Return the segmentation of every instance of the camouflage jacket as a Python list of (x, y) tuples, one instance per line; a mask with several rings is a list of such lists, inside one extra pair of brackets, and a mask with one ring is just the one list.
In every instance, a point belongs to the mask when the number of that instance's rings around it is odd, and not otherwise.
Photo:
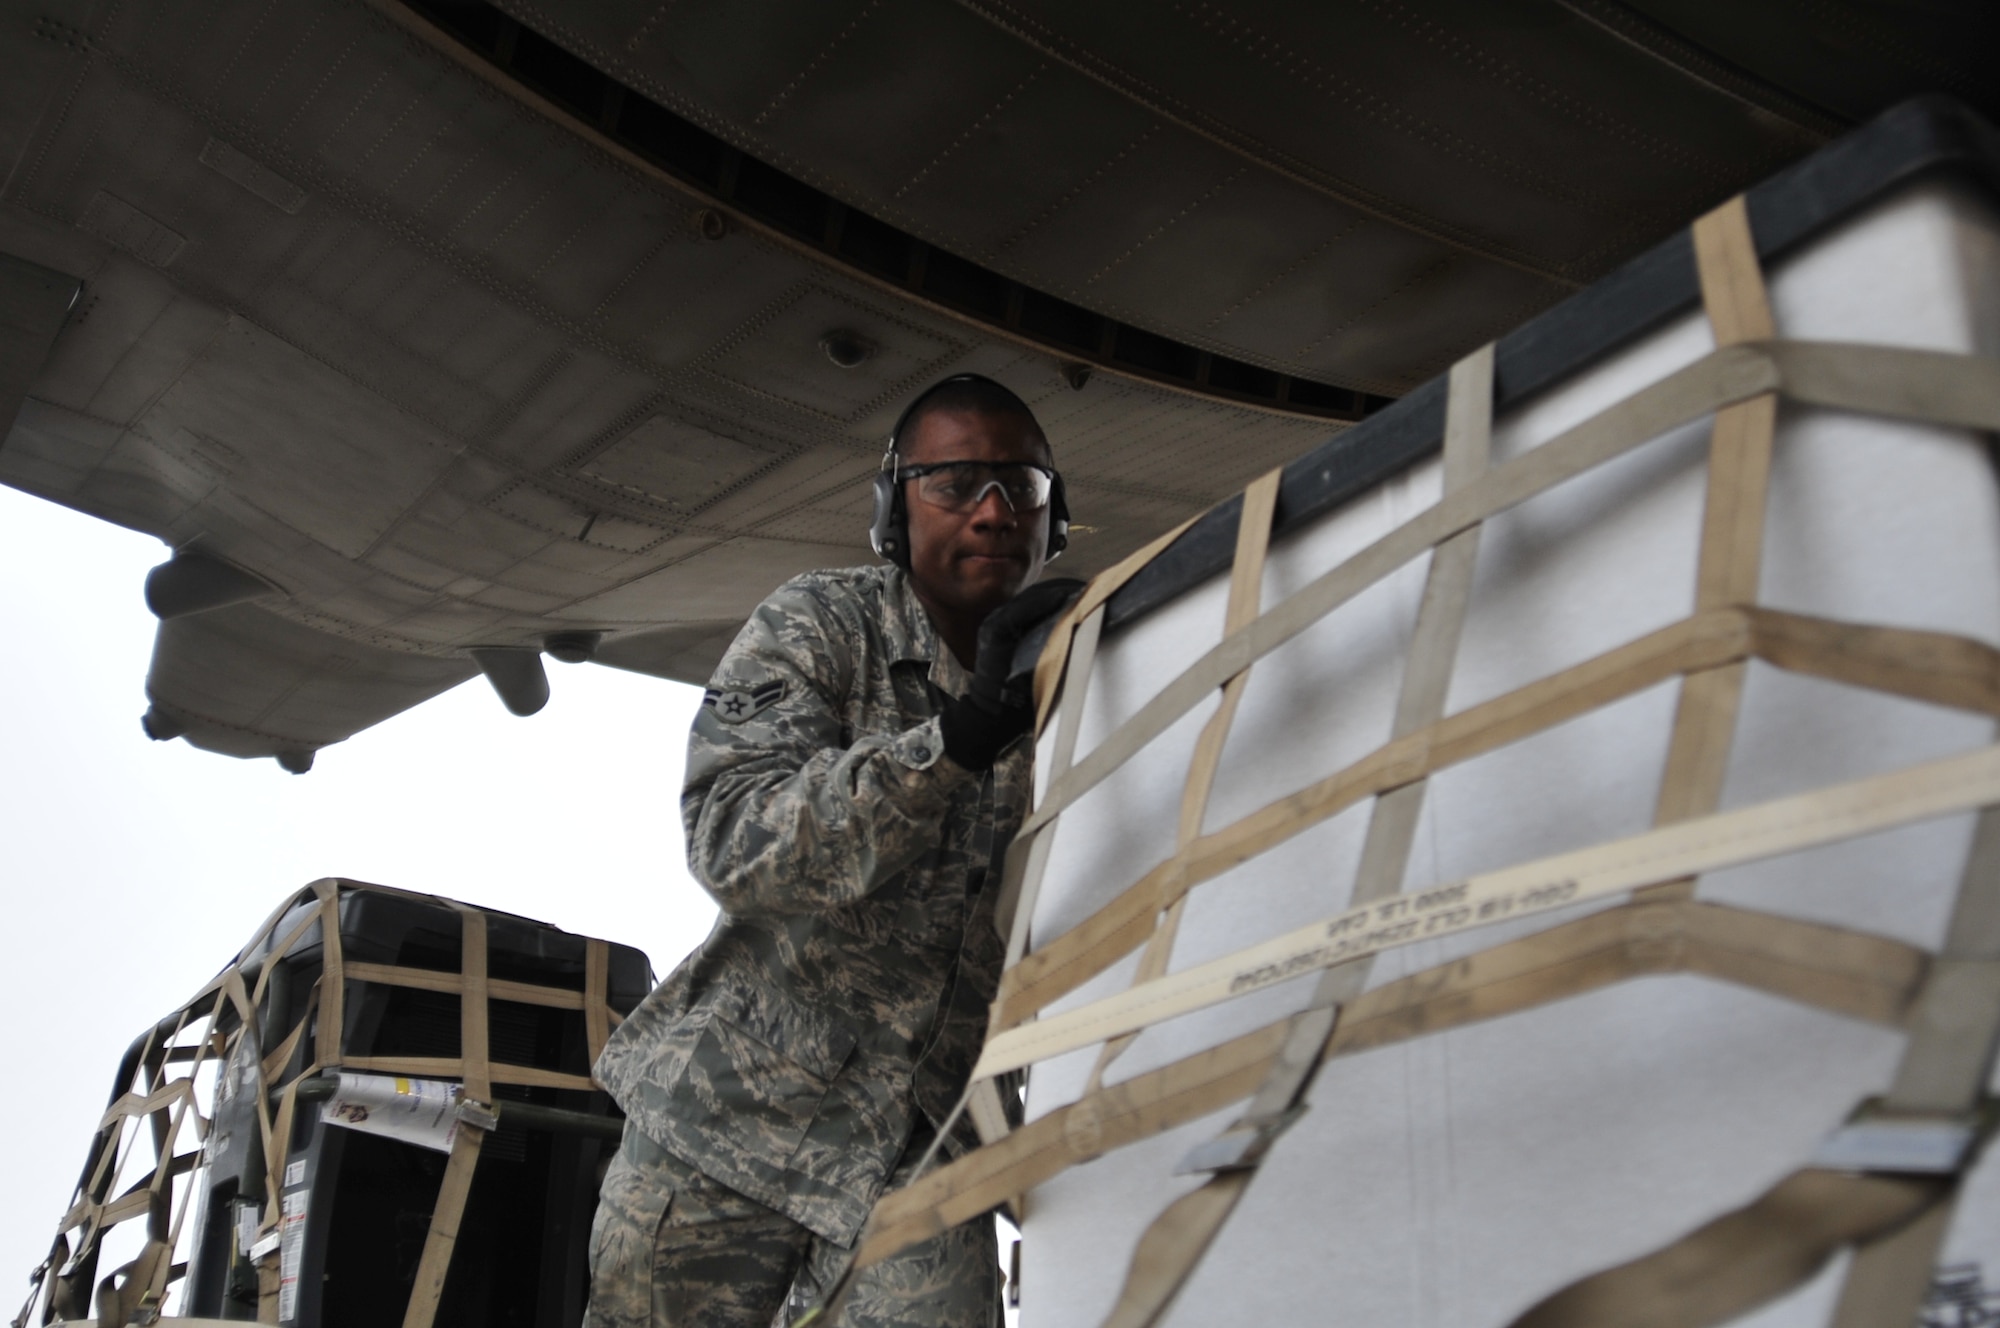
[(1005, 847), (1023, 818), (1029, 794), (1030, 744), (1017, 741), (984, 776), (944, 758), (937, 713), (970, 683), (898, 568), (881, 566), (804, 574), (779, 589), (757, 609), (722, 659), (692, 730), (682, 804), (692, 871), (721, 905), (722, 915), (707, 940), (618, 1028), (596, 1065), (598, 1078), (646, 1135), (710, 1176), (844, 1245), (854, 1239), (920, 1117), (940, 1124), (963, 1087), (982, 1040), (1005, 952), (993, 918)]

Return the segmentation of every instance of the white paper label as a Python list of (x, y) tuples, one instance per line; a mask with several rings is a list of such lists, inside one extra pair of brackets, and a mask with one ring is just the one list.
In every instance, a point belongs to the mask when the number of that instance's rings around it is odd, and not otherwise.
[(463, 1088), (456, 1083), (388, 1076), (342, 1073), (335, 1096), (320, 1107), (322, 1121), (448, 1153), (451, 1149), (458, 1125), (455, 1107)]
[[(280, 1270), (279, 1316), (280, 1322), (292, 1322), (296, 1317), (298, 1292), (310, 1191), (302, 1189), (284, 1195), (282, 1202)], [(303, 1163), (293, 1163), (288, 1169), (288, 1177), (293, 1167), (303, 1170)]]

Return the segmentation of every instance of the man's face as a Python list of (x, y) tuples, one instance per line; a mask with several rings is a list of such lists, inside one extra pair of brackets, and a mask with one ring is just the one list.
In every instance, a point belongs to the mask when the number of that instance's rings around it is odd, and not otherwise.
[[(904, 499), (908, 515), (911, 579), (918, 594), (933, 610), (978, 621), (1038, 576), (1046, 559), (1049, 507), (1016, 513), (997, 489), (989, 489), (971, 510), (959, 512), (932, 504), (919, 491), (919, 483), (904, 481)], [(1050, 452), (1030, 423), (1015, 416), (940, 410), (923, 415), (900, 450), (904, 465), (954, 461), (1027, 462), (1050, 465)]]

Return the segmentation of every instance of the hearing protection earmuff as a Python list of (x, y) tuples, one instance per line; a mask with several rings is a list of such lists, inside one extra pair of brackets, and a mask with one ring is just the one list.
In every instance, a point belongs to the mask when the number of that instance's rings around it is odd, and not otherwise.
[[(880, 469), (873, 480), (873, 510), (869, 535), (871, 546), (878, 555), (907, 569), (910, 564), (907, 509), (900, 472), (900, 439), (911, 418), (934, 393), (952, 384), (974, 382), (985, 384), (1008, 396), (1030, 420), (1033, 412), (1010, 389), (983, 375), (964, 373), (950, 376), (926, 388), (905, 407), (892, 428)], [(1054, 478), (1048, 504), (1049, 520), (1046, 560), (1054, 561), (1068, 545), (1069, 518), (1063, 481), (1059, 473)]]

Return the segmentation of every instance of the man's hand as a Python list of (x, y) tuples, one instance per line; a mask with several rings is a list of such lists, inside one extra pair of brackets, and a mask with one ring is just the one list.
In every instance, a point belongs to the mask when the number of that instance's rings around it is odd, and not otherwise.
[(940, 717), (945, 753), (962, 767), (975, 771), (990, 769), (1003, 746), (1029, 730), (1033, 720), (1032, 698), (1027, 681), (1010, 687), (1008, 677), (1019, 643), (1037, 626), (1067, 606), (1081, 591), (1085, 583), (1074, 578), (1056, 578), (1032, 584), (987, 616), (979, 630), (974, 676), (968, 694), (947, 704)]

